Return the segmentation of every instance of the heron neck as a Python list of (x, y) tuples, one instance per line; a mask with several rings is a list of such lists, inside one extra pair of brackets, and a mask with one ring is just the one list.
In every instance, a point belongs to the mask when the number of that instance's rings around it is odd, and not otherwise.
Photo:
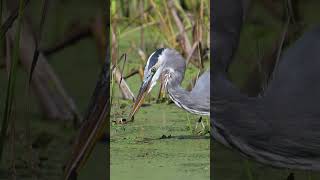
[[(181, 87), (179, 82), (171, 81), (167, 83), (167, 91), (171, 100), (178, 106), (188, 111), (189, 112), (200, 115), (210, 115), (209, 110), (210, 112), (209, 104), (209, 100), (208, 99), (204, 100), (202, 100), (193, 96), (191, 92), (186, 90)], [(204, 103), (204, 101), (207, 101), (208, 103)]]

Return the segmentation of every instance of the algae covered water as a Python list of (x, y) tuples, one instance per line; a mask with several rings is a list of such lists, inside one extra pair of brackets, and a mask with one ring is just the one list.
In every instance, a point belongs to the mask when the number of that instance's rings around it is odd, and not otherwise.
[(136, 115), (134, 123), (124, 125), (113, 125), (111, 128), (111, 141), (110, 145), (111, 155), (111, 179), (116, 180), (116, 179), (131, 180), (137, 179), (141, 180), (146, 179), (196, 179), (201, 180), (210, 178), (210, 164), (209, 160), (210, 148), (210, 140), (209, 135), (201, 136), (193, 134), (191, 130), (195, 124), (197, 116), (191, 115), (173, 104), (153, 104), (150, 106), (142, 107)]

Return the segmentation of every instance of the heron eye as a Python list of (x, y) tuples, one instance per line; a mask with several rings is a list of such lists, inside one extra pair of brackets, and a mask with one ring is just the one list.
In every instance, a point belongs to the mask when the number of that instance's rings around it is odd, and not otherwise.
[(154, 67), (152, 67), (151, 70), (152, 73), (155, 73), (156, 72), (156, 68)]

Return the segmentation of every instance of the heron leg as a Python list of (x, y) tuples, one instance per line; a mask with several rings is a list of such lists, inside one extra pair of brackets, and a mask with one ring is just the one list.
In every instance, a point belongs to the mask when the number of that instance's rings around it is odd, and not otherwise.
[(201, 123), (203, 130), (205, 129), (205, 126), (202, 120)]
[(199, 124), (201, 123), (202, 129), (197, 133), (200, 134), (201, 134), (205, 132), (205, 126), (202, 120), (202, 117), (200, 117), (197, 121), (195, 128), (195, 132), (197, 129)]
[(166, 97), (166, 93), (165, 86), (163, 81), (161, 81), (160, 85), (160, 89), (158, 94), (157, 103), (161, 103), (165, 102), (166, 98), (164, 97)]
[(196, 125), (195, 129), (199, 128), (198, 127), (198, 124), (201, 123), (202, 123), (202, 117), (200, 117), (197, 122)]

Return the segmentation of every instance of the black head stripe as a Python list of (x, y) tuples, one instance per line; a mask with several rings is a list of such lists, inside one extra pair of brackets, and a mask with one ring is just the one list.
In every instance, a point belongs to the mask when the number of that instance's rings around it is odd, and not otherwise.
[(161, 55), (165, 48), (159, 48), (161, 49), (157, 49), (152, 55), (149, 59), (149, 64), (147, 68), (148, 69), (149, 69), (155, 65), (158, 61), (159, 56)]

